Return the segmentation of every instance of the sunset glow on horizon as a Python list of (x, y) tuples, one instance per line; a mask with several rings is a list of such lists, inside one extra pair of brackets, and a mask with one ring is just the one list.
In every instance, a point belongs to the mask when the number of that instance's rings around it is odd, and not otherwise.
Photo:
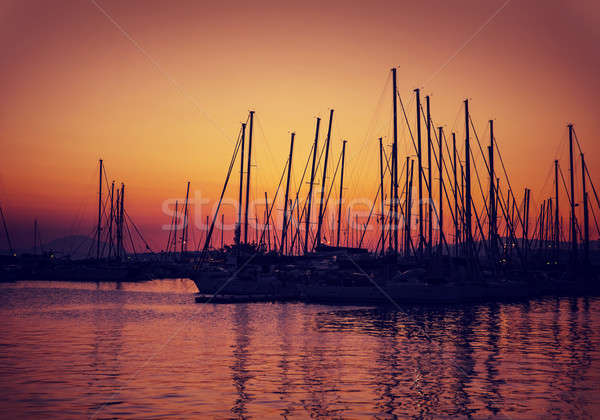
[[(275, 192), (287, 158), (291, 131), (297, 133), (293, 168), (295, 192), (314, 138), (315, 117), (321, 117), (320, 143), (325, 139), (329, 109), (334, 109), (330, 169), (337, 163), (343, 138), (347, 140), (345, 196), (373, 198), (379, 185), (378, 137), (391, 144), (392, 116), (390, 69), (398, 66), (398, 87), (413, 133), (415, 121), (414, 88), (421, 88), (423, 97), (430, 95), (434, 127), (442, 125), (447, 136), (454, 130), (462, 150), (464, 139), (463, 99), (469, 98), (472, 118), (482, 143), (489, 141), (488, 120), (493, 118), (496, 138), (516, 193), (531, 187), (535, 206), (552, 193), (552, 179), (548, 179), (555, 158), (568, 175), (567, 123), (573, 123), (594, 182), (600, 182), (600, 155), (598, 106), (600, 51), (600, 6), (593, 2), (533, 2), (478, 1), (407, 3), (287, 2), (136, 2), (63, 0), (58, 2), (6, 1), (0, 6), (2, 52), (0, 122), (3, 151), (0, 160), (0, 200), (16, 247), (30, 247), (33, 220), (37, 218), (45, 241), (73, 234), (89, 235), (93, 229), (97, 196), (98, 159), (104, 159), (108, 180), (127, 185), (127, 210), (156, 251), (162, 248), (168, 234), (160, 228), (171, 221), (161, 210), (164, 200), (184, 198), (186, 182), (214, 202), (220, 193), (239, 129), (249, 110), (256, 110), (253, 162), (252, 197), (258, 200)], [(414, 152), (402, 111), (398, 117), (400, 165)], [(226, 197), (236, 198), (239, 172), (236, 166)]]

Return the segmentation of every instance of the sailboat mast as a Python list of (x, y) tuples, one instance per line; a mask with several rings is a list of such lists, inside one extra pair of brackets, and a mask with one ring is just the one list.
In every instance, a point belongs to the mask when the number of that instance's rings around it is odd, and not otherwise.
[(382, 139), (380, 136), (379, 141), (379, 160), (380, 166), (379, 164), (380, 174), (380, 187), (381, 195), (380, 193), (381, 213), (381, 231), (380, 235), (381, 247), (382, 245), (381, 252), (383, 256), (385, 249), (385, 242), (384, 244), (385, 236), (385, 216), (384, 211), (385, 213), (384, 192), (384, 184), (383, 153), (383, 148)]
[(110, 199), (111, 203), (110, 208), (109, 227), (108, 236), (109, 246), (107, 255), (110, 259), (113, 249), (113, 237), (112, 230), (113, 232), (114, 207), (114, 183), (115, 185), (114, 179), (111, 184)]
[(187, 251), (187, 242), (188, 222), (187, 218), (188, 212), (188, 207), (189, 191), (190, 183), (188, 180), (187, 184), (186, 195), (184, 207), (183, 229), (181, 247), (181, 252), (180, 256), (182, 259)]
[(343, 140), (342, 153), (341, 169), (340, 188), (340, 193), (338, 205), (338, 209), (337, 232), (337, 236), (336, 247), (337, 245), (339, 248), (340, 240), (341, 215), (342, 211), (343, 191), (344, 164), (345, 156), (346, 140)]
[(244, 164), (245, 138), (246, 123), (242, 123), (241, 144), (241, 153), (240, 168), (239, 185), (238, 206), (238, 210), (237, 225), (235, 228), (234, 236), (235, 238), (235, 244), (239, 246), (241, 235), (242, 221), (241, 217), (241, 213), (243, 201), (243, 186)]
[(265, 212), (264, 216), (265, 222), (265, 226), (267, 239), (266, 244), (267, 242), (267, 252), (270, 251), (270, 237), (269, 220), (268, 215), (269, 217), (269, 205), (267, 192), (266, 191), (264, 192), (265, 198)]
[(406, 218), (407, 224), (406, 229), (407, 229), (405, 238), (406, 242), (406, 257), (410, 257), (411, 245), (411, 231), (412, 233), (411, 224), (412, 202), (412, 192), (413, 178), (414, 160), (410, 159), (410, 177), (408, 183), (407, 207)]
[(409, 256), (409, 248), (410, 230), (409, 226), (410, 220), (409, 214), (411, 202), (410, 204), (409, 193), (410, 167), (411, 160), (408, 155), (406, 158), (406, 172), (405, 189), (405, 193), (404, 230), (404, 241), (403, 245), (405, 258)]
[(119, 257), (124, 257), (125, 255), (123, 243), (123, 237), (124, 215), (124, 201), (125, 187), (123, 183), (121, 184), (120, 207), (120, 215), (119, 219), (120, 227), (119, 232), (120, 230), (119, 243)]
[(288, 202), (290, 181), (292, 164), (293, 152), (294, 141), (295, 133), (291, 132), (290, 150), (288, 159), (287, 176), (284, 205), (283, 222), (281, 237), (280, 248), (280, 253), (283, 254), (286, 246), (286, 235), (287, 231), (288, 211)]
[(418, 171), (418, 189), (419, 211), (419, 231), (418, 250), (420, 255), (422, 251), (423, 241), (423, 208), (422, 203), (423, 199), (422, 182), (422, 176), (423, 172), (422, 163), (421, 120), (421, 114), (420, 89), (415, 89), (416, 97), (416, 107), (417, 129), (417, 149)]
[(328, 160), (332, 122), (334, 110), (331, 108), (330, 113), (328, 127), (325, 150), (325, 154), (323, 172), (322, 178), (320, 200), (319, 205), (318, 226), (317, 228), (316, 243), (318, 247), (321, 243), (321, 234), (323, 219), (323, 212), (324, 196), (326, 181)]
[(572, 264), (576, 263), (577, 255), (577, 236), (576, 223), (575, 208), (574, 185), (574, 172), (573, 149), (573, 125), (569, 123), (568, 127), (569, 131), (569, 148), (570, 170), (570, 201), (571, 211), (570, 218), (571, 238)]
[[(207, 234), (208, 237), (209, 216), (207, 214), (206, 218)], [(210, 239), (209, 237), (208, 245), (208, 249), (211, 249), (212, 247), (212, 235)], [(216, 219), (216, 216), (215, 217)]]
[[(528, 245), (529, 223), (529, 207), (530, 199), (529, 201), (530, 194), (530, 190), (527, 188), (525, 188), (523, 206), (524, 204), (523, 213), (524, 217), (523, 228), (523, 233), (522, 244), (521, 246), (527, 258), (527, 251), (529, 247)], [(541, 229), (540, 232), (541, 235)]]
[(439, 232), (438, 251), (441, 256), (442, 250), (442, 240), (444, 236), (443, 229), (443, 180), (442, 167), (443, 163), (442, 158), (442, 144), (443, 128), (438, 126), (438, 160), (439, 158), (438, 165), (439, 187)]
[(248, 244), (247, 240), (248, 230), (248, 221), (249, 199), (250, 186), (251, 172), (251, 159), (252, 147), (253, 131), (253, 127), (254, 111), (250, 111), (249, 135), (248, 140), (248, 158), (247, 163), (246, 186), (246, 195), (244, 223), (244, 243)]
[(494, 161), (494, 130), (493, 120), (489, 120), (490, 130), (490, 144), (488, 148), (489, 162), (489, 175), (490, 179), (489, 184), (489, 235), (490, 249), (492, 257), (495, 261), (496, 255), (496, 222), (497, 220), (495, 203), (496, 205), (494, 182), (495, 184)]
[(432, 179), (432, 161), (431, 157), (432, 153), (431, 125), (430, 104), (430, 98), (428, 94), (426, 97), (427, 137), (427, 148), (428, 156), (427, 154), (428, 164), (428, 225), (428, 235), (427, 246), (428, 254), (431, 255), (432, 253), (432, 201), (433, 200), (432, 195), (433, 188)]
[(393, 205), (394, 209), (393, 214), (394, 226), (393, 224), (394, 236), (394, 258), (396, 258), (398, 253), (398, 197), (398, 135), (397, 118), (397, 68), (392, 68), (393, 106), (393, 146), (392, 155), (393, 177), (394, 192), (393, 195)]
[(555, 203), (554, 232), (554, 252), (555, 262), (558, 262), (559, 258), (560, 242), (560, 229), (559, 222), (560, 224), (559, 213), (559, 194), (558, 171), (558, 160), (554, 160), (554, 175), (555, 199)]
[[(295, 198), (296, 220), (296, 228), (295, 233), (292, 238), (290, 246), (290, 252), (293, 253), (294, 251), (294, 245), (296, 248), (296, 252), (298, 256), (300, 253), (301, 243), (301, 239), (299, 239), (299, 235), (301, 224), (300, 203), (298, 190)], [(298, 237), (298, 240), (295, 246), (296, 237)], [(292, 219), (293, 217), (293, 206), (292, 208)], [(292, 205), (292, 200), (290, 200), (290, 204)]]
[[(460, 177), (461, 181), (460, 190), (461, 191), (460, 198), (460, 203), (461, 207), (460, 211), (461, 213), (460, 228), (460, 244), (464, 252), (464, 246), (466, 242), (466, 223), (465, 216), (466, 218), (465, 205), (465, 176), (464, 171), (465, 173), (464, 165), (461, 164), (460, 169)], [(508, 199), (510, 204), (510, 196)]]
[(452, 131), (453, 157), (453, 167), (454, 189), (454, 215), (455, 213), (454, 222), (454, 235), (455, 255), (458, 256), (459, 233), (459, 229), (458, 198), (459, 197), (458, 190), (457, 167), (457, 161), (456, 138), (456, 134)]
[(117, 188), (115, 206), (115, 231), (116, 229), (115, 236), (116, 236), (115, 240), (115, 244), (114, 255), (117, 259), (119, 255), (120, 231), (120, 190), (121, 189)]
[(98, 204), (98, 209), (97, 232), (97, 241), (96, 258), (100, 260), (100, 253), (101, 231), (101, 226), (102, 204), (102, 185), (103, 165), (103, 161), (101, 158), (99, 161), (99, 181)]
[(470, 161), (470, 139), (469, 120), (468, 99), (464, 100), (465, 108), (465, 128), (466, 132), (465, 141), (465, 228), (467, 247), (467, 256), (470, 257), (472, 253), (472, 230), (471, 219), (472, 215), (471, 210), (472, 210), (471, 195), (471, 184)]
[(320, 124), (320, 119), (318, 116), (316, 122), (316, 127), (314, 143), (313, 150), (312, 162), (311, 175), (309, 187), (309, 191), (307, 201), (307, 215), (305, 221), (305, 233), (304, 250), (304, 254), (308, 254), (308, 243), (310, 228), (310, 221), (312, 198), (312, 193), (314, 181), (315, 172), (316, 164), (316, 156), (318, 152), (318, 139)]
[(388, 249), (390, 253), (394, 250), (393, 241), (393, 234), (394, 212), (394, 181), (393, 148), (393, 143), (392, 145), (392, 156), (390, 156), (390, 160), (387, 160), (386, 164), (388, 165), (390, 174), (389, 193), (389, 206), (388, 225), (389, 229), (388, 238)]

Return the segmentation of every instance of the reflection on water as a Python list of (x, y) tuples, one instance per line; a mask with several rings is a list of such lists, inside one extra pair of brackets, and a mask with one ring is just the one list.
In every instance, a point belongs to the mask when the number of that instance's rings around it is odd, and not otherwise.
[(146, 417), (150, 416), (240, 418), (290, 417), (415, 418), (462, 417), (487, 418), (571, 418), (592, 417), (600, 411), (597, 389), (600, 382), (600, 298), (543, 299), (523, 303), (436, 307), (406, 306), (400, 310), (291, 304), (202, 305), (193, 303), (194, 284), (186, 280), (167, 280), (142, 283), (68, 283), (24, 282), (0, 285), (0, 417)]
[(234, 313), (232, 322), (232, 326), (235, 333), (235, 343), (233, 347), (231, 366), (232, 374), (232, 380), (237, 392), (237, 396), (233, 408), (231, 409), (232, 413), (242, 417), (247, 414), (246, 405), (252, 398), (246, 390), (246, 383), (254, 376), (247, 369), (249, 354), (249, 343), (250, 331), (248, 331), (248, 306), (235, 306)]

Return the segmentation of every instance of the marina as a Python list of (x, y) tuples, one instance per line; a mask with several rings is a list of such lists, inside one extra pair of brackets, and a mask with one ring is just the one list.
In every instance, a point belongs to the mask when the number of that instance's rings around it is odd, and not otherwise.
[(591, 419), (600, 418), (600, 130), (597, 99), (600, 88), (600, 5), (588, 0), (531, 2), (500, 0), (326, 2), (261, 0), (256, 2), (73, 0), (4, 0), (2, 4), (0, 90), (0, 419), (536, 419)]
[[(89, 245), (88, 260), (55, 259), (51, 251), (40, 256), (3, 258), (5, 278), (133, 281), (164, 277), (191, 277), (201, 294), (215, 294), (214, 301), (291, 301), (346, 303), (442, 303), (505, 300), (578, 293), (585, 295), (600, 290), (598, 274), (600, 252), (592, 238), (600, 236), (596, 213), (600, 213), (600, 202), (573, 124), (568, 124), (568, 183), (557, 159), (553, 163), (553, 186), (550, 197), (543, 199), (536, 217), (530, 206), (531, 189), (527, 188), (519, 199), (513, 190), (494, 131), (494, 121), (490, 119), (486, 154), (469, 113), (469, 100), (464, 101), (464, 143), (457, 149), (456, 133), (451, 133), (451, 148), (442, 126), (434, 129), (429, 95), (423, 108), (420, 90), (414, 90), (417, 120), (411, 124), (397, 87), (397, 69), (391, 69), (394, 138), (390, 151), (386, 152), (379, 137), (379, 186), (365, 222), (351, 224), (351, 208), (344, 209), (348, 220), (342, 220), (346, 139), (333, 174), (327, 172), (334, 114), (331, 108), (324, 143), (319, 147), (321, 118), (317, 117), (314, 140), (294, 201), (289, 197), (295, 134), (291, 133), (289, 155), (274, 193), (265, 191), (264, 216), (261, 226), (249, 224), (252, 148), (255, 112), (250, 110), (246, 122), (242, 123), (214, 215), (206, 217), (206, 233), (194, 249), (190, 249), (190, 181), (181, 207), (176, 200), (166, 247), (161, 252), (154, 252), (125, 208), (125, 185), (115, 188), (114, 180), (109, 184), (102, 158), (99, 162), (97, 220), (95, 244)], [(220, 206), (239, 166), (238, 204), (233, 243), (224, 243), (222, 226), (220, 248), (214, 245), (217, 222), (225, 217)], [(324, 243), (329, 197), (339, 169), (339, 197), (331, 229), (335, 243)], [(416, 157), (407, 156), (404, 168), (398, 166), (403, 157), (398, 156), (398, 124), (405, 122)], [(274, 209), (283, 193), (283, 220), (280, 226), (273, 217)], [(322, 174), (319, 193), (313, 192), (319, 170)], [(37, 246), (37, 220), (34, 232), (34, 250)], [(339, 243), (345, 227), (346, 245)], [(143, 250), (135, 250), (135, 240), (143, 245)], [(405, 119), (398, 122), (399, 107)], [(364, 240), (368, 231), (373, 245)], [(413, 183), (419, 193), (413, 198)], [(437, 179), (431, 174), (436, 165)], [(302, 188), (307, 176), (309, 187)], [(463, 149), (462, 159), (456, 152)], [(5, 234), (9, 237), (4, 217)]]

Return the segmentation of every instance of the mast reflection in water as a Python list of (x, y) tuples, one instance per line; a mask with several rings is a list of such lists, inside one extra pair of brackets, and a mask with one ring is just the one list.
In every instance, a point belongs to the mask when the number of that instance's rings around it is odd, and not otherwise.
[(142, 417), (147, 416), (243, 418), (288, 417), (431, 417), (456, 416), (526, 418), (552, 417), (573, 418), (592, 416), (600, 411), (596, 390), (600, 379), (600, 298), (551, 298), (519, 303), (443, 307), (404, 306), (401, 310), (292, 304), (201, 305), (193, 303), (194, 284), (183, 279), (132, 284), (19, 282), (0, 286), (0, 356), (3, 365), (0, 371), (1, 417)]

